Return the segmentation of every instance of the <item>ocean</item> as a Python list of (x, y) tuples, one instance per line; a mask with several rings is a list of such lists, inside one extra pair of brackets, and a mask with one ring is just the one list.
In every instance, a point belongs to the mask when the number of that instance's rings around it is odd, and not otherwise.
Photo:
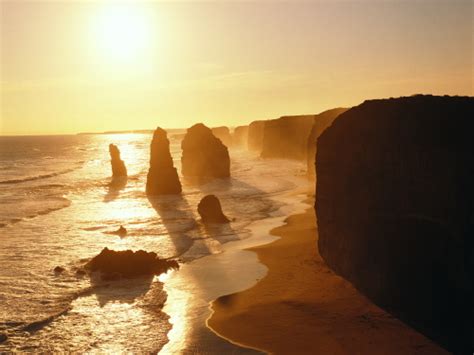
[[(81, 266), (105, 247), (116, 250), (139, 249), (156, 252), (161, 258), (176, 258), (188, 271), (192, 265), (211, 265), (214, 255), (223, 261), (230, 254), (228, 245), (259, 238), (251, 227), (260, 221), (283, 217), (285, 205), (291, 206), (293, 200), (281, 198), (301, 184), (305, 171), (302, 163), (283, 160), (263, 160), (245, 149), (231, 149), (231, 179), (217, 179), (199, 186), (182, 178), (183, 195), (148, 198), (145, 193), (151, 134), (122, 134), (0, 137), (0, 332), (9, 338), (0, 345), (0, 351), (21, 351), (158, 352), (169, 340), (168, 333), (178, 326), (165, 311), (172, 308), (170, 285), (180, 284), (166, 281), (174, 276), (101, 282), (77, 273)], [(199, 221), (197, 205), (201, 198), (211, 193), (219, 197), (225, 213), (232, 221), (229, 225), (205, 227)], [(128, 170), (129, 177), (112, 183), (108, 143), (117, 144)], [(184, 130), (169, 130), (168, 135), (175, 167), (180, 171), (181, 141)], [(122, 224), (129, 232), (123, 238), (113, 234)], [(54, 273), (55, 266), (65, 268), (63, 273)], [(254, 256), (250, 269), (259, 263)], [(180, 270), (171, 272), (179, 276)]]

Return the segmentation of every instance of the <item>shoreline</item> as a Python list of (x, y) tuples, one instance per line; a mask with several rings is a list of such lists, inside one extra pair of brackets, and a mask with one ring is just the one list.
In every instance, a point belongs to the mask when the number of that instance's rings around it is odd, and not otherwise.
[(285, 219), (284, 224), (271, 230), (270, 234), (279, 238), (270, 243), (253, 247), (247, 250), (257, 253), (259, 262), (269, 268), (265, 277), (253, 286), (243, 291), (226, 295), (214, 300), (211, 305), (212, 312), (206, 324), (218, 335), (234, 343), (261, 349), (268, 353), (281, 354), (296, 353), (361, 354), (449, 354), (445, 350), (374, 304), (361, 294), (347, 281), (336, 275), (326, 265), (317, 251), (317, 240), (316, 217), (312, 206), (302, 213), (294, 213)]
[(308, 206), (303, 202), (306, 195), (302, 195), (300, 188), (296, 187), (291, 190), (272, 197), (275, 202), (283, 202), (283, 206), (278, 209), (275, 215), (253, 222), (246, 227), (252, 236), (244, 239), (223, 244), (221, 253), (207, 256), (182, 265), (179, 271), (173, 271), (159, 278), (164, 284), (164, 289), (167, 294), (167, 301), (162, 311), (169, 316), (169, 321), (172, 327), (168, 334), (168, 341), (158, 353), (164, 354), (175, 353), (215, 353), (238, 354), (261, 354), (265, 352), (257, 347), (247, 345), (224, 338), (207, 326), (207, 320), (211, 314), (211, 305), (213, 301), (224, 295), (249, 289), (265, 276), (268, 271), (267, 267), (260, 262), (255, 252), (249, 250), (250, 248), (270, 243), (278, 238), (268, 232), (274, 228), (282, 225), (289, 214), (301, 212)]

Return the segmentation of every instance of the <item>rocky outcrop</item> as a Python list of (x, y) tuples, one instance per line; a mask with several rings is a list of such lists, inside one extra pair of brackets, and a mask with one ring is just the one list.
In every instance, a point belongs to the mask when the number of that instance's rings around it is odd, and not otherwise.
[(229, 128), (225, 126), (220, 126), (222, 127), (215, 127), (211, 129), (211, 130), (215, 137), (216, 137), (221, 140), (221, 141), (225, 146), (229, 148), (232, 147), (233, 143), (232, 137), (230, 133)]
[(166, 131), (159, 127), (154, 131), (154, 133), (150, 148), (150, 166), (147, 177), (146, 190), (147, 195), (154, 195), (177, 194), (181, 193), (182, 189), (180, 181), (169, 150), (169, 142)]
[(316, 209), (318, 224), (320, 253), (329, 266), (377, 303), (455, 353), (472, 353), (473, 307), (474, 167), (474, 98), (422, 96), (368, 101), (341, 114), (318, 138), (316, 167), (317, 173)]
[(330, 126), (336, 117), (347, 110), (347, 108), (336, 108), (334, 109), (328, 110), (316, 115), (315, 115), (313, 124), (307, 143), (307, 173), (310, 178), (315, 177), (315, 167), (316, 147), (317, 139), (326, 128)]
[(182, 174), (187, 177), (210, 178), (224, 178), (230, 176), (230, 160), (227, 147), (217, 138), (213, 135), (212, 130), (200, 123), (189, 128), (181, 144), (182, 150)]
[(112, 173), (113, 177), (126, 177), (127, 175), (127, 170), (125, 165), (123, 161), (120, 156), (120, 152), (117, 146), (113, 144), (109, 144), (109, 151), (111, 159)]
[(248, 130), (248, 149), (252, 151), (255, 151), (260, 152), (262, 148), (265, 121), (254, 121), (250, 123)]
[(119, 277), (130, 278), (149, 275), (158, 275), (166, 272), (170, 269), (178, 269), (179, 265), (176, 261), (170, 260), (160, 259), (156, 253), (139, 250), (134, 252), (130, 250), (122, 251), (115, 251), (104, 248), (100, 253), (89, 261), (85, 267), (92, 272), (101, 272), (104, 278), (112, 278)]
[(249, 127), (247, 126), (238, 126), (234, 128), (234, 129), (232, 137), (235, 145), (238, 146), (247, 148), (248, 142), (248, 131)]
[(307, 154), (307, 142), (314, 120), (315, 115), (302, 115), (300, 116), (286, 116), (271, 120), (266, 121), (264, 127), (263, 140), (261, 154), (261, 158), (277, 158), (301, 160), (306, 160)]
[(203, 223), (226, 223), (230, 220), (223, 214), (221, 205), (219, 199), (214, 195), (208, 195), (201, 199), (198, 205), (198, 212), (202, 219)]

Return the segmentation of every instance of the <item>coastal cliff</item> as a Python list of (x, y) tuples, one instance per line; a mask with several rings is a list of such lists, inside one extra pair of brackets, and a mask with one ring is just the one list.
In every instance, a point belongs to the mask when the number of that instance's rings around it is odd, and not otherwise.
[(246, 126), (239, 126), (235, 127), (232, 134), (232, 138), (235, 145), (237, 145), (241, 147), (247, 147), (248, 143), (248, 134), (249, 126), (245, 125)]
[(228, 127), (226, 126), (221, 126), (219, 127), (215, 127), (211, 129), (211, 130), (215, 137), (216, 137), (221, 140), (221, 141), (226, 147), (230, 148), (233, 144), (232, 136), (231, 135)]
[(230, 160), (227, 147), (219, 139), (214, 136), (210, 128), (200, 123), (194, 125), (188, 129), (186, 134), (181, 144), (182, 150), (182, 175), (190, 177), (196, 177), (213, 178), (211, 177), (224, 178), (230, 176)]
[(261, 155), (262, 158), (279, 158), (301, 160), (306, 160), (307, 152), (307, 141), (313, 125), (315, 115), (302, 115), (298, 116), (284, 116), (277, 119), (269, 120), (265, 122)]
[(259, 120), (261, 121), (254, 121), (249, 124), (248, 131), (248, 149), (252, 151), (255, 151), (260, 152), (262, 148), (265, 121)]
[(315, 177), (315, 167), (316, 147), (317, 139), (326, 128), (330, 126), (336, 117), (347, 110), (347, 108), (337, 108), (328, 110), (314, 116), (314, 120), (312, 128), (307, 141), (307, 171), (308, 177)]
[(322, 257), (333, 270), (351, 282), (373, 301), (452, 351), (458, 353), (472, 352), (472, 302), (474, 213), (474, 142), (472, 135), (474, 124), (474, 97), (442, 97), (417, 95), (398, 99), (370, 100), (341, 114), (318, 138), (316, 165), (317, 175), (315, 207), (318, 221), (319, 239), (318, 245)]

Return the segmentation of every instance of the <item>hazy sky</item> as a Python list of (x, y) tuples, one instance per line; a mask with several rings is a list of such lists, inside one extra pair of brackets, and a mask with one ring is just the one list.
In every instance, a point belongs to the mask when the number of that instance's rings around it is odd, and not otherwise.
[(315, 113), (334, 107), (355, 105), (366, 99), (425, 93), (459, 95), (473, 95), (473, 2), (452, 0), (432, 1), (375, 1), (247, 2), (183, 2), (49, 1), (1, 1), (1, 111), (0, 134), (66, 133), (163, 127), (186, 127), (200, 120), (211, 126), (245, 124), (256, 119), (272, 118), (287, 114)]

